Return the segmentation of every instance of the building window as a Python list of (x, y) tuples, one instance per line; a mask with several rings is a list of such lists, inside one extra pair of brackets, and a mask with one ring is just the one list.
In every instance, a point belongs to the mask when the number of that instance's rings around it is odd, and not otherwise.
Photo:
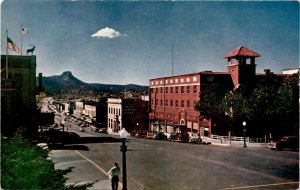
[(178, 83), (178, 79), (175, 79), (175, 83)]
[(191, 101), (187, 100), (187, 107), (190, 107), (190, 102)]
[(165, 88), (166, 93), (168, 93), (168, 87)]
[(151, 99), (151, 105), (154, 105), (154, 101), (155, 100)]
[(181, 100), (181, 107), (184, 107), (184, 100)]
[(184, 86), (181, 86), (181, 93), (184, 93)]
[(178, 107), (178, 100), (175, 100), (175, 107)]
[(186, 78), (186, 82), (190, 82), (190, 78)]
[(155, 99), (155, 105), (158, 105), (158, 101), (159, 100)]
[(161, 86), (160, 91), (160, 93), (163, 93), (163, 88)]
[(155, 88), (155, 92), (158, 93), (158, 88)]
[(173, 106), (173, 100), (170, 100), (170, 106)]
[(193, 93), (197, 93), (197, 86), (195, 84), (193, 87)]
[(161, 100), (160, 103), (161, 106), (163, 106), (163, 100)]
[(173, 84), (173, 79), (172, 80), (171, 78), (170, 83)]
[(170, 93), (173, 93), (173, 87), (170, 87)]
[(190, 86), (187, 86), (187, 93), (190, 93)]
[(197, 81), (197, 77), (193, 77), (193, 82), (196, 82)]
[(168, 100), (165, 100), (165, 103), (167, 107), (168, 105)]
[(178, 93), (178, 87), (176, 85), (175, 89), (175, 93)]
[(182, 84), (184, 82), (184, 78), (181, 78), (180, 81)]

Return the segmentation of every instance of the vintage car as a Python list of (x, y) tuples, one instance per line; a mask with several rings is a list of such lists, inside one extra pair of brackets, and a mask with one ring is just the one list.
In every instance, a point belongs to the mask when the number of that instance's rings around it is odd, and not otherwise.
[(299, 148), (299, 138), (296, 136), (284, 136), (278, 140), (274, 139), (271, 139), (269, 143), (268, 142), (268, 147), (273, 150), (282, 150), (286, 148), (287, 148), (295, 150), (298, 148)]
[(201, 143), (201, 138), (196, 134), (191, 134), (189, 137), (189, 143), (192, 143), (197, 144)]
[(153, 139), (156, 140), (167, 140), (167, 136), (162, 132), (157, 132), (157, 133), (153, 135)]

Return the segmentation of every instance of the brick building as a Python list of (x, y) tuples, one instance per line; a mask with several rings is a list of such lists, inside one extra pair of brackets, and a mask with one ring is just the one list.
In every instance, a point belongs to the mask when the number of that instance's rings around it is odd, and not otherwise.
[[(33, 124), (33, 120), (37, 111), (36, 106), (36, 56), (26, 56), (6, 55), (1, 55), (1, 63), (1, 133), (5, 135), (12, 135), (12, 133), (16, 132), (16, 128), (23, 127), (26, 132), (33, 135), (33, 133), (37, 131)], [(6, 68), (6, 57), (8, 62), (8, 71)]]
[(135, 128), (145, 128), (148, 124), (148, 115), (147, 110), (148, 102), (141, 99), (126, 99), (112, 98), (108, 98), (107, 103), (107, 107), (108, 111), (107, 116), (107, 132), (110, 133), (115, 133), (119, 131), (123, 128), (125, 128), (129, 133), (137, 129)]
[(249, 89), (253, 89), (257, 83), (261, 83), (271, 77), (280, 83), (284, 75), (280, 74), (273, 74), (268, 68), (263, 74), (256, 74), (256, 67), (255, 58), (260, 57), (260, 55), (255, 52), (244, 47), (240, 46), (224, 56), (227, 61), (227, 72), (217, 72), (207, 71), (181, 75), (156, 78), (150, 80), (150, 101), (151, 109), (149, 115), (149, 129), (155, 131), (162, 131), (168, 133), (179, 130), (181, 126), (186, 127), (188, 131), (201, 134), (201, 136), (210, 136), (214, 130), (214, 123), (209, 119), (201, 117), (199, 112), (194, 109), (195, 103), (200, 100), (200, 93), (210, 86), (217, 85), (222, 87), (226, 91), (231, 91), (239, 88), (246, 87)]

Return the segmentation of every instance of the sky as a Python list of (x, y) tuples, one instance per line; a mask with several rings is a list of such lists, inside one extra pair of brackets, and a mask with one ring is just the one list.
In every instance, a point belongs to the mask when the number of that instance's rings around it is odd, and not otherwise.
[[(5, 0), (1, 5), (1, 55), (6, 53), (6, 30), (16, 46), (21, 47), (21, 40), (23, 56), (34, 44), (37, 63), (37, 73), (41, 73), (45, 76), (59, 75), (66, 71), (71, 71), (74, 76), (85, 82), (92, 83), (117, 84), (130, 84), (149, 85), (149, 79), (172, 75), (176, 75), (207, 71), (225, 72), (227, 59), (224, 59), (225, 54), (242, 45), (262, 55), (256, 61), (256, 73), (262, 73), (264, 69), (270, 69), (275, 73), (281, 73), (283, 69), (299, 68), (299, 2), (295, 1), (118, 1), (40, 0)], [(28, 33), (21, 34), (21, 27), (28, 29)], [(9, 54), (14, 55), (14, 51), (9, 50)]]

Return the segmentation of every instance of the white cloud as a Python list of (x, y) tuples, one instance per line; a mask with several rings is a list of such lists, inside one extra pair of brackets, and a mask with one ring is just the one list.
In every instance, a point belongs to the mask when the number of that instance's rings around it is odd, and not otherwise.
[(114, 38), (124, 36), (128, 36), (125, 34), (121, 34), (121, 33), (117, 31), (112, 28), (107, 27), (102, 29), (101, 29), (97, 31), (97, 32), (92, 35), (91, 36), (91, 37), (102, 38)]

